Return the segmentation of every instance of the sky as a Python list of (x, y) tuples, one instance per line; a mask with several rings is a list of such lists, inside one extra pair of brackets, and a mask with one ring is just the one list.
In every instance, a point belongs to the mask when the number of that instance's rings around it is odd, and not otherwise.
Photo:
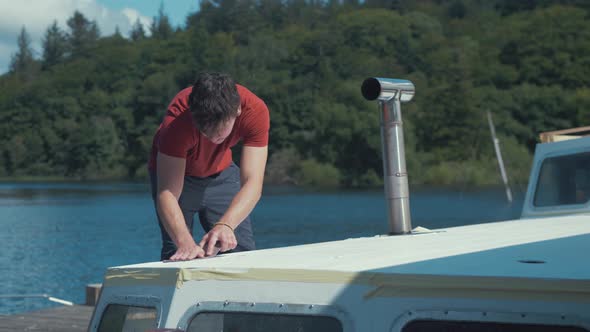
[(123, 35), (127, 35), (132, 26), (139, 17), (147, 31), (153, 18), (157, 14), (161, 4), (174, 26), (184, 26), (187, 15), (198, 10), (199, 6), (199, 0), (0, 0), (0, 74), (7, 73), (11, 57), (17, 50), (17, 38), (23, 25), (31, 39), (36, 58), (40, 57), (42, 53), (42, 39), (46, 30), (55, 20), (62, 29), (67, 30), (66, 20), (77, 10), (89, 19), (97, 22), (102, 36), (113, 34), (117, 26)]

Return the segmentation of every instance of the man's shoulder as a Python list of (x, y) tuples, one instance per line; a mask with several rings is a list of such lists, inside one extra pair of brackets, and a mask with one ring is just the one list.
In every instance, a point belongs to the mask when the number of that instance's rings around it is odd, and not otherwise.
[(189, 86), (179, 91), (174, 98), (175, 99), (179, 99), (188, 100), (188, 97), (192, 91), (193, 86)]
[(192, 136), (194, 128), (190, 112), (182, 111), (174, 115), (170, 114), (171, 115), (165, 117), (162, 123), (160, 130), (162, 135), (168, 135), (171, 133), (175, 136)]
[(270, 123), (269, 111), (264, 101), (249, 90), (241, 85), (237, 85), (241, 100), (242, 113), (239, 117), (239, 122), (240, 134), (244, 139), (244, 146), (258, 146), (260, 147), (268, 145), (268, 134)]
[(262, 107), (266, 108), (266, 106), (263, 100), (247, 88), (241, 85), (237, 84), (236, 85), (238, 93), (240, 96), (242, 106), (257, 107)]
[(189, 97), (192, 91), (192, 85), (188, 87), (183, 89), (178, 92), (174, 97), (172, 101), (172, 103), (178, 103), (187, 108), (188, 108), (188, 103)]
[(190, 94), (192, 90), (192, 87), (188, 87), (183, 89), (176, 94), (168, 106), (167, 111), (167, 116), (177, 117), (186, 112), (188, 108), (188, 101)]

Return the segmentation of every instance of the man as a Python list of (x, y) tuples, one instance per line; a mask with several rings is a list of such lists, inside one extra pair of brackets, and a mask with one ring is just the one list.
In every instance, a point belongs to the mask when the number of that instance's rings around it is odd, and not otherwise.
[[(243, 86), (237, 85), (227, 74), (206, 73), (199, 75), (193, 86), (180, 91), (171, 102), (163, 121), (154, 137), (149, 165), (153, 196), (162, 237), (161, 260), (187, 260), (214, 255), (218, 252), (253, 250), (255, 246), (249, 215), (260, 198), (268, 150), (269, 112), (264, 102)], [(198, 246), (192, 236), (193, 217), (198, 213), (205, 234)], [(231, 148), (241, 140), (243, 141), (243, 150), (239, 169), (232, 161)]]

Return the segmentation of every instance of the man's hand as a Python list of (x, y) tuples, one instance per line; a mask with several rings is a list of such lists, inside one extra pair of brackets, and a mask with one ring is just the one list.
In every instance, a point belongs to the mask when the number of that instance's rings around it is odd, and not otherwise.
[(192, 238), (188, 241), (186, 241), (186, 244), (180, 244), (175, 254), (169, 258), (173, 261), (180, 261), (189, 260), (197, 258), (201, 258), (205, 257), (205, 253), (202, 247), (197, 245)]
[(216, 224), (203, 238), (199, 244), (205, 251), (206, 256), (215, 256), (218, 251), (223, 252), (234, 249), (237, 245), (237, 240), (234, 233), (232, 229), (224, 224)]

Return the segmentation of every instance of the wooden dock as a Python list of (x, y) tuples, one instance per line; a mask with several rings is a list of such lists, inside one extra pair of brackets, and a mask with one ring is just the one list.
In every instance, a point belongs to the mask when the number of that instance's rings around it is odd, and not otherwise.
[(25, 313), (12, 315), (0, 316), (0, 332), (17, 331), (69, 332), (80, 332), (87, 331), (94, 307), (83, 305), (76, 305), (72, 306), (65, 306)]

